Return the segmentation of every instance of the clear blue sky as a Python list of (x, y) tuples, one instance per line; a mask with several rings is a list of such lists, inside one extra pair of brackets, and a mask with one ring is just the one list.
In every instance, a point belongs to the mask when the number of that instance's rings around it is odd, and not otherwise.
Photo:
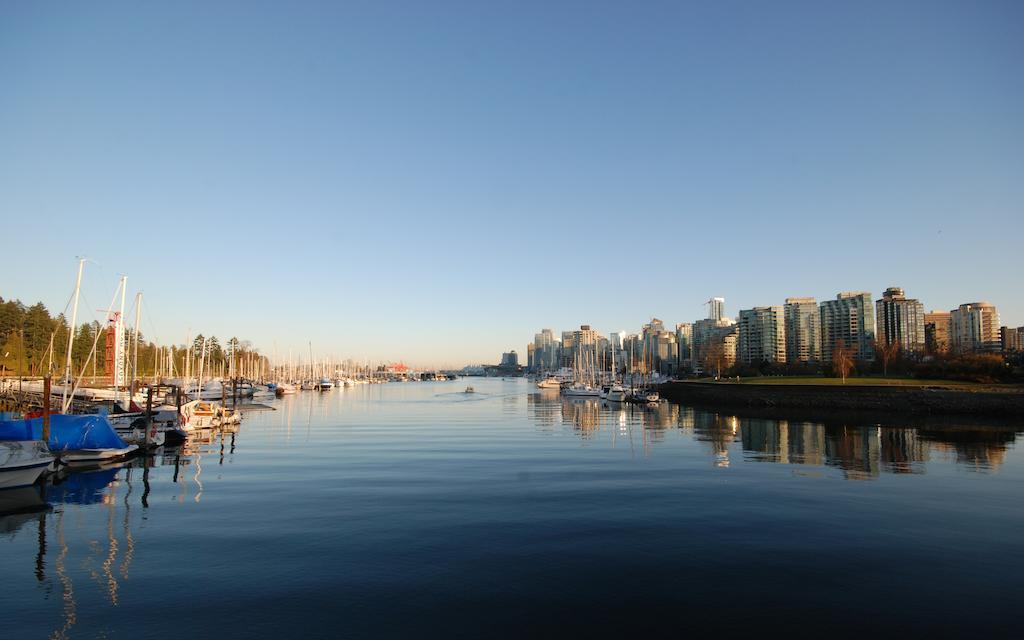
[(146, 295), (145, 331), (164, 342), (183, 342), (187, 331), (251, 339), (265, 351), (313, 348), (321, 354), (451, 365), (496, 360), (503, 349), (523, 350), (536, 330), (589, 323), (603, 331), (635, 329), (653, 314), (670, 323), (701, 318), (707, 297), (726, 296), (728, 313), (797, 295), (834, 296), (839, 290), (881, 290), (898, 284), (933, 309), (986, 298), (999, 306), (1005, 324), (1024, 325), (1024, 3), (928, 2), (518, 2), (343, 2), (3, 3), (0, 7), (0, 195), (4, 262), (0, 295), (62, 309), (71, 290), (77, 255), (90, 256), (85, 289), (90, 310), (105, 307), (121, 272)]

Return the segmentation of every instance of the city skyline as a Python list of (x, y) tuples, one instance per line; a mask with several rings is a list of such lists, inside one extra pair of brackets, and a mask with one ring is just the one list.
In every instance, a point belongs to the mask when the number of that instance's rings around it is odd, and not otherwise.
[(862, 3), (842, 7), (795, 1), (737, 11), (724, 6), (523, 4), (513, 9), (467, 3), (350, 5), (311, 2), (302, 12), (245, 3), (150, 5), (115, 2), (67, 7), (27, 4), (0, 6), (0, 73), (8, 98), (0, 103), (0, 205), (8, 270), (0, 295), (61, 312), (72, 290), (78, 256), (88, 256), (79, 322), (97, 319), (124, 273), (130, 292), (145, 291), (143, 332), (164, 344), (181, 344), (189, 332), (251, 340), (264, 354), (313, 351), (320, 355), (448, 367), (496, 362), (502, 352), (522, 349), (535, 327), (572, 328), (586, 322), (606, 333), (640, 326), (653, 316), (681, 323), (703, 317), (708, 296), (725, 296), (729, 315), (804, 295), (829, 300), (838, 291), (869, 291), (876, 301), (888, 286), (904, 286), (930, 312), (982, 300), (997, 305), (1003, 325), (1024, 326), (1019, 239), (1024, 228), (1024, 88), (1019, 79), (1024, 8), (1016, 3)]

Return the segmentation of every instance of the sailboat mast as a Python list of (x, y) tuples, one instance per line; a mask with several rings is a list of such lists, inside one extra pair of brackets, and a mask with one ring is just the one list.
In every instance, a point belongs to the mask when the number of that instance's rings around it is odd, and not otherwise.
[(127, 276), (121, 276), (121, 289), (120, 293), (121, 299), (119, 313), (115, 325), (115, 340), (114, 376), (115, 396), (119, 402), (121, 389), (124, 384), (125, 363), (124, 362), (125, 355), (124, 342), (124, 313)]
[(142, 292), (137, 292), (135, 303), (135, 318), (133, 332), (133, 349), (131, 375), (131, 383), (130, 385), (131, 393), (135, 393), (135, 384), (138, 372), (138, 355), (139, 327), (142, 299)]
[(76, 330), (77, 316), (80, 294), (81, 283), (85, 259), (79, 259), (79, 264), (76, 282), (71, 322), (69, 326), (69, 335), (67, 348), (65, 372), (64, 373), (64, 388), (62, 396), (62, 412), (67, 413), (69, 404), (68, 395), (71, 382), (71, 363), (73, 342)]

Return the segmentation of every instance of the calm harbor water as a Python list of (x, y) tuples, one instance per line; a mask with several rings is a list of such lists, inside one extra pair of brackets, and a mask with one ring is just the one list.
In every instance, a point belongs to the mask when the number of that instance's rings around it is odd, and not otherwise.
[(945, 424), (906, 428), (745, 418), (663, 403), (654, 408), (604, 406), (536, 390), (525, 380), (477, 380), (379, 385), (297, 395), (272, 402), (277, 411), (247, 414), (239, 431), (123, 466), (70, 475), (57, 485), (0, 492), (0, 600), (7, 611), (0, 636), (8, 638), (331, 637), (479, 637), (627, 633), (790, 633), (796, 635), (1021, 635), (1020, 595), (1024, 571), (1024, 460), (1018, 443), (1024, 424), (980, 428)]

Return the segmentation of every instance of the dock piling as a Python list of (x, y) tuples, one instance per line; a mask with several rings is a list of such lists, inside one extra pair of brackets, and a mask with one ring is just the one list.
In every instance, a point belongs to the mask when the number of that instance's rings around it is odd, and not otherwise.
[(44, 442), (48, 442), (50, 434), (50, 414), (51, 376), (47, 375), (44, 379), (42, 410), (43, 425), (42, 438)]

